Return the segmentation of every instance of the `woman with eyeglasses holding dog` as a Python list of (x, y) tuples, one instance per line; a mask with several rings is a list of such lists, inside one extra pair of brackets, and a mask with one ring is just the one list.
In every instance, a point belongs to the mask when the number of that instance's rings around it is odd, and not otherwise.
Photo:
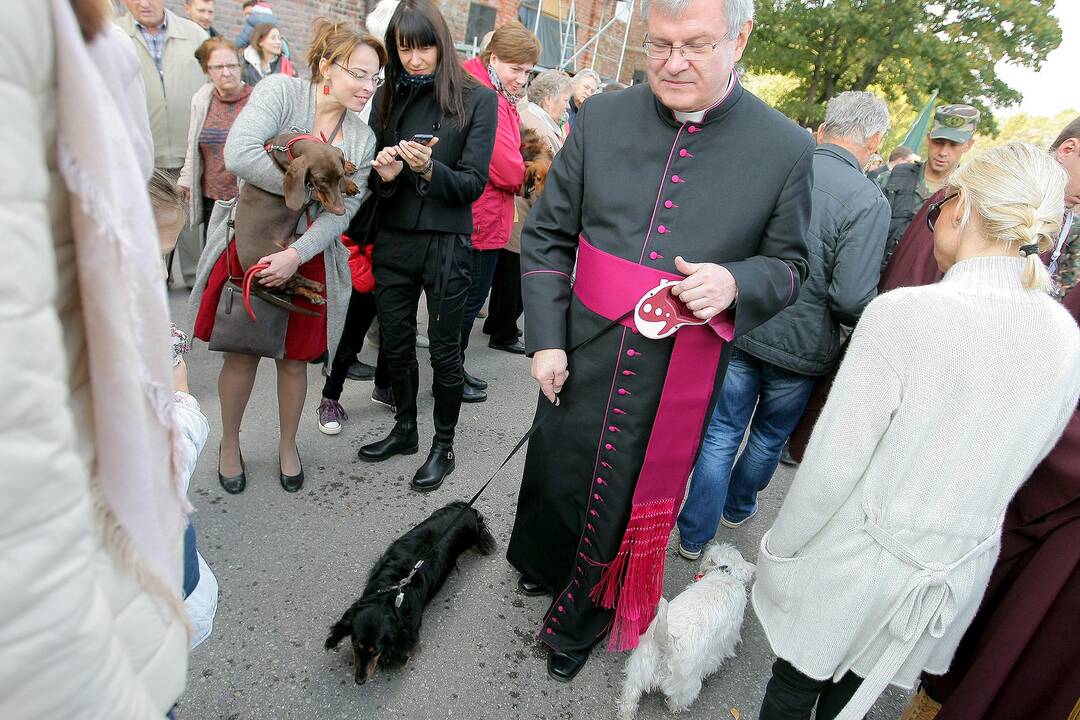
[[(274, 75), (261, 81), (232, 128), (225, 146), (225, 166), (243, 180), (275, 195), (284, 195), (284, 174), (263, 146), (273, 137), (300, 129), (338, 147), (358, 169), (354, 179), (361, 187), (376, 146), (372, 132), (357, 116), (375, 91), (379, 71), (386, 60), (385, 50), (377, 39), (341, 23), (318, 19), (308, 53), (310, 80)], [(362, 202), (362, 195), (344, 198), (345, 215), (334, 215), (314, 202), (299, 222), (295, 241), (286, 249), (263, 258), (270, 266), (255, 275), (259, 282), (270, 289), (283, 286), (296, 274), (325, 285), (325, 304), (315, 305), (294, 295), (294, 303), (316, 315), (289, 314), (282, 360), (276, 360), (279, 425), (278, 459), (280, 484), (288, 492), (297, 492), (304, 483), (304, 470), (295, 439), (307, 391), (307, 364), (328, 354), (333, 359), (341, 333), (352, 289), (347, 251), (339, 239)], [(219, 379), (222, 425), (218, 473), (219, 481), (227, 493), (243, 492), (247, 479), (239, 442), (240, 424), (255, 381), (260, 356), (226, 352)], [(241, 267), (225, 221), (224, 207), (220, 204), (209, 229), (207, 247), (201, 258), (192, 304), (198, 308), (194, 336), (208, 341), (211, 337), (220, 296), (232, 269)]]
[(1028, 144), (1012, 143), (992, 150), (964, 164), (949, 177), (946, 196), (928, 212), (937, 263), (945, 275), (939, 284), (893, 290), (872, 301), (862, 316), (797, 475), (774, 524), (761, 541), (753, 604), (777, 656), (760, 713), (761, 720), (809, 718), (816, 703), (818, 719), (860, 720), (889, 683), (911, 688), (921, 671), (944, 673), (978, 607), (998, 555), (1002, 522), (1010, 499), (1056, 442), (1080, 397), (1080, 333), (1071, 315), (1050, 296), (1052, 281), (1038, 254), (1052, 246), (1062, 222), (1065, 173), (1050, 155)]
[(379, 149), (369, 181), (379, 198), (375, 224), (373, 262), (377, 311), (397, 409), (395, 426), (385, 439), (363, 446), (358, 453), (362, 461), (375, 462), (418, 451), (417, 404), (419, 373), (415, 349), (417, 310), (421, 292), (426, 293), (429, 319), (430, 358), (434, 376), (434, 438), (428, 458), (412, 478), (412, 488), (421, 491), (435, 490), (455, 467), (453, 444), (462, 398), (463, 375), (460, 336), (463, 312), (470, 285), (474, 220), (471, 205), (480, 197), (487, 183), (497, 121), (497, 94), (475, 82), (458, 61), (447, 23), (431, 0), (404, 0), (395, 10), (386, 33), (388, 56), (384, 84), (374, 99), (370, 121)]

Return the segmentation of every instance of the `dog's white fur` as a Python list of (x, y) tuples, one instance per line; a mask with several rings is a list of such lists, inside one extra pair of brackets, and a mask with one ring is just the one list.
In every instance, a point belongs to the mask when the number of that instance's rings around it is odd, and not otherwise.
[(624, 687), (618, 710), (618, 720), (629, 720), (635, 716), (642, 693), (661, 689), (671, 712), (684, 711), (697, 699), (704, 679), (716, 671), (726, 659), (734, 656), (747, 602), (747, 588), (756, 567), (745, 560), (735, 548), (727, 544), (710, 544), (703, 554), (700, 571), (704, 576), (692, 583), (669, 603), (661, 598), (655, 617), (626, 664)]

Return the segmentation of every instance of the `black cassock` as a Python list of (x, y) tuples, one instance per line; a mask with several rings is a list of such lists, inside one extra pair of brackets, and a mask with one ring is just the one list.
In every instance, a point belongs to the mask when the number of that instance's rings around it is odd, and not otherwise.
[[(581, 235), (602, 252), (673, 274), (675, 258), (723, 264), (738, 281), (735, 335), (751, 330), (793, 302), (808, 268), (804, 232), (810, 217), (813, 142), (810, 135), (736, 83), (728, 95), (699, 122), (681, 122), (643, 85), (593, 97), (583, 106), (567, 142), (555, 160), (542, 197), (529, 215), (522, 237), (522, 278), (527, 350), (568, 349), (610, 325), (610, 320), (590, 312), (572, 292), (570, 281)], [(555, 596), (540, 630), (540, 639), (558, 651), (588, 648), (610, 628), (613, 611), (598, 606), (588, 595), (620, 547), (675, 339), (650, 340), (621, 325), (610, 328), (568, 359), (569, 378), (561, 394), (561, 405), (530, 440), (514, 526), (506, 557), (523, 574), (552, 588)], [(731, 347), (725, 346), (716, 379), (722, 379)], [(699, 389), (714, 402), (719, 382)], [(685, 441), (698, 446), (705, 423)], [(538, 412), (548, 403), (541, 394)]]

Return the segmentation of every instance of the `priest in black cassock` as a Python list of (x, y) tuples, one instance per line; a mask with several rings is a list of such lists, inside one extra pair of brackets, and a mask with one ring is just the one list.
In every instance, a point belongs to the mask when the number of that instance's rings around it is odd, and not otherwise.
[(810, 219), (813, 142), (809, 134), (743, 88), (734, 70), (752, 30), (752, 0), (651, 0), (646, 41), (648, 84), (590, 98), (583, 106), (523, 231), (521, 264), (527, 347), (541, 392), (537, 412), (552, 412), (530, 441), (507, 559), (523, 575), (518, 587), (527, 594), (552, 596), (539, 636), (550, 649), (548, 673), (568, 682), (582, 668), (592, 646), (607, 634), (611, 650), (633, 648), (651, 620), (661, 593), (666, 547), (730, 352), (732, 338), (756, 327), (795, 301), (808, 267), (804, 233)]

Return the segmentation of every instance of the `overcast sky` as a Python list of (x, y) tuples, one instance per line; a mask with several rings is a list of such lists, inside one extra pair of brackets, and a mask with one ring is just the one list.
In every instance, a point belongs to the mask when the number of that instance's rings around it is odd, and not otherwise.
[[(1004, 81), (1023, 95), (1023, 101), (1018, 109), (1031, 115), (1052, 116), (1065, 109), (1080, 109), (1080, 0), (1057, 0), (1053, 13), (1058, 19), (1062, 28), (1063, 38), (1059, 47), (1051, 53), (1039, 72), (1002, 63), (998, 65), (998, 72)], [(1007, 114), (1017, 111), (1015, 107), (1000, 112)]]

